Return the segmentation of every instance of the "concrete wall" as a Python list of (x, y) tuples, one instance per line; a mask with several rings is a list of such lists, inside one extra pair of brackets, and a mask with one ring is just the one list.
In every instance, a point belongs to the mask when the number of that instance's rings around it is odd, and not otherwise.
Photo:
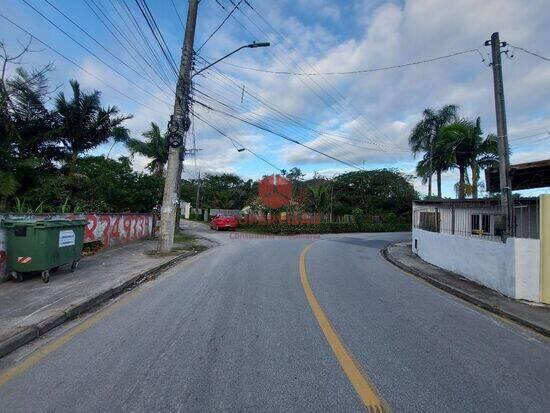
[(540, 240), (513, 238), (509, 238), (506, 243), (498, 242), (477, 238), (431, 232), (414, 228), (413, 233), (413, 251), (426, 261), (440, 267), (454, 272), (513, 298), (534, 301), (540, 301), (540, 272), (539, 268), (540, 256)]
[(540, 216), (540, 231), (541, 251), (540, 260), (541, 278), (540, 282), (541, 288), (541, 300), (543, 303), (550, 304), (550, 195), (541, 195)]
[[(142, 214), (122, 213), (118, 214), (100, 213), (91, 213), (89, 214), (50, 214), (28, 215), (14, 215), (12, 214), (0, 215), (0, 220), (7, 218), (33, 219), (87, 219), (87, 224), (85, 230), (85, 235), (84, 242), (88, 242), (101, 241), (104, 248), (107, 248), (145, 238), (150, 237), (153, 231), (153, 220), (151, 214)], [(6, 243), (5, 231), (0, 228), (0, 279), (5, 277), (6, 268), (5, 268), (7, 244)]]

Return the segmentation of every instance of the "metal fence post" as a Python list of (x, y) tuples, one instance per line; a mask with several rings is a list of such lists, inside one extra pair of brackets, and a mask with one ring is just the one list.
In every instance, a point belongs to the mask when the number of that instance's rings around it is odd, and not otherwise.
[(455, 210), (454, 205), (451, 205), (451, 232), (453, 236), (455, 233)]

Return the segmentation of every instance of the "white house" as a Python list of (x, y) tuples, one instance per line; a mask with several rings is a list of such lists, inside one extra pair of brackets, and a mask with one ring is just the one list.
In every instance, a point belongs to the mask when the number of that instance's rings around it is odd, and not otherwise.
[(412, 250), (425, 261), (454, 272), (513, 298), (537, 302), (550, 303), (550, 256), (543, 251), (548, 251), (550, 240), (550, 196), (544, 195), (539, 198), (524, 198), (514, 201), (514, 218), (513, 233), (511, 237), (503, 239), (504, 220), (498, 199), (464, 200), (441, 200), (417, 201), (413, 203), (413, 223)]

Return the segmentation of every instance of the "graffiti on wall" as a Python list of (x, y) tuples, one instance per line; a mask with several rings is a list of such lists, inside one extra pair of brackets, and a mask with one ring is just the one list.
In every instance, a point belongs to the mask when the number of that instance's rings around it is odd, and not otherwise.
[[(87, 219), (85, 230), (84, 243), (101, 241), (103, 249), (149, 237), (153, 234), (153, 220), (151, 214), (139, 214), (125, 213), (119, 214), (97, 213), (90, 214), (51, 214), (29, 215), (0, 215), (0, 221), (4, 218), (16, 218), (28, 220), (53, 219)], [(0, 279), (5, 278), (7, 247), (6, 249), (5, 231), (0, 228)]]
[(105, 248), (149, 237), (152, 230), (152, 216), (148, 214), (86, 214), (87, 224), (85, 228), (85, 233), (84, 242), (88, 242), (101, 241)]

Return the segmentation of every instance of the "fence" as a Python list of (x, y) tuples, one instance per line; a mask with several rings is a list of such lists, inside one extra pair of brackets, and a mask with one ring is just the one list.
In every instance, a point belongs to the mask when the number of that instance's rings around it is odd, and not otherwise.
[[(498, 200), (489, 200), (447, 201), (425, 201), (415, 202), (413, 206), (413, 228), (446, 234), (474, 237), (490, 240), (501, 241), (505, 225), (505, 218), (500, 207)], [(538, 239), (540, 235), (539, 224), (539, 202), (537, 198), (514, 200), (514, 214), (513, 237), (524, 238)]]
[(263, 213), (260, 212), (256, 213), (252, 213), (241, 215), (241, 223), (254, 225), (257, 224), (262, 225), (280, 223), (285, 223), (293, 225), (303, 225), (318, 224), (322, 222), (322, 214), (316, 213), (289, 213), (283, 212), (274, 214), (270, 213)]
[[(47, 219), (87, 219), (87, 224), (85, 228), (84, 243), (95, 242), (101, 242), (103, 248), (107, 248), (141, 239), (147, 238), (153, 235), (153, 216), (150, 214), (115, 213), (111, 214), (107, 213), (91, 213), (87, 214), (46, 214), (28, 215), (0, 214), (0, 221), (6, 218), (14, 218), (30, 220)], [(6, 253), (7, 247), (6, 242), (5, 231), (0, 228), (0, 280), (4, 275), (5, 271)]]

